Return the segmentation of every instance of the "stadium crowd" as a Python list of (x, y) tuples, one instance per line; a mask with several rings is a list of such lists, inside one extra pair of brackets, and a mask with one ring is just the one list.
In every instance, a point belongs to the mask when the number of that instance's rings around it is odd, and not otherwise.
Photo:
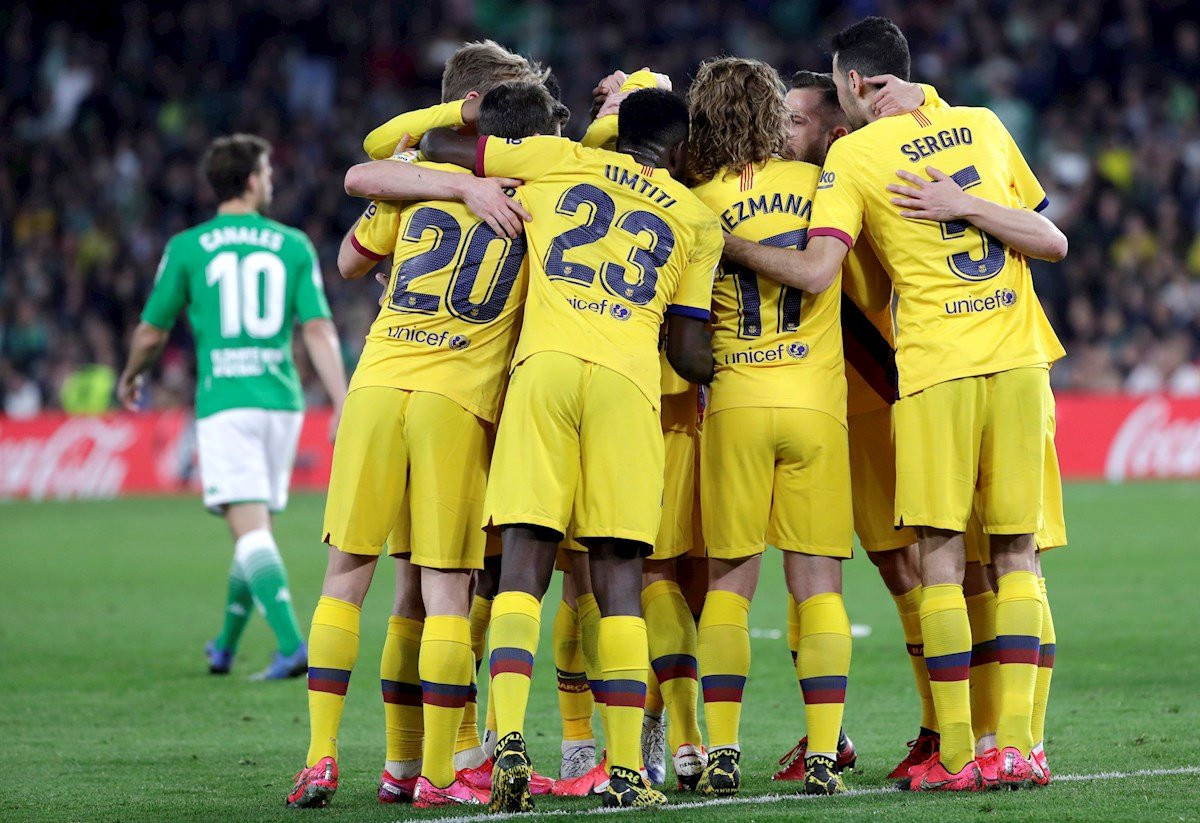
[[(542, 1), (458, 0), (437, 4), (375, 4), (310, 0), (191, 0), (166, 9), (134, 0), (112, 9), (81, 7), (52, 22), (25, 3), (0, 11), (4, 31), (0, 184), (0, 409), (13, 417), (56, 408), (85, 413), (109, 408), (117, 370), (167, 237), (205, 218), (214, 205), (196, 176), (197, 159), (214, 134), (253, 131), (273, 142), (276, 191), (272, 217), (304, 229), (319, 250), (347, 363), (353, 363), (377, 306), (374, 285), (334, 285), (338, 243), (360, 208), (341, 191), (344, 170), (362, 159), (362, 135), (393, 114), (435, 101), (443, 61), (459, 43), (486, 35), (555, 66), (562, 65), (563, 97), (575, 115), (566, 133), (582, 135), (591, 100), (589, 79), (647, 64), (671, 74), (680, 90), (702, 58), (724, 53), (764, 59), (785, 72), (826, 66), (828, 33), (865, 14), (890, 15), (907, 32), (915, 56), (913, 79), (934, 84), (950, 102), (989, 106), (1003, 119), (1050, 192), (1049, 216), (1070, 236), (1073, 254), (1054, 269), (1033, 262), (1038, 291), (1069, 353), (1052, 372), (1057, 388), (1200, 394), (1200, 24), (1188, 15), (1186, 0), (1129, 0), (1079, 4), (1064, 0), (783, 2), (611, 2), (580, 10)], [(191, 404), (193, 364), (186, 329), (180, 326), (153, 381), (147, 400), (156, 407)], [(312, 401), (322, 400), (318, 383), (308, 375)]]

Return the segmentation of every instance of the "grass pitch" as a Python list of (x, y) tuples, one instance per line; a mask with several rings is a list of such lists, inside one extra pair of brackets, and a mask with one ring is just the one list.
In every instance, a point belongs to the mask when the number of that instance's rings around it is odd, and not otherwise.
[[(384, 564), (364, 608), (361, 646), (341, 733), (342, 785), (331, 809), (305, 812), (285, 810), (283, 800), (306, 751), (307, 724), (304, 680), (255, 685), (245, 678), (267, 662), (272, 646), (263, 620), (253, 619), (231, 677), (208, 676), (201, 646), (217, 631), (231, 546), (222, 521), (205, 514), (194, 498), (0, 505), (5, 604), (0, 619), (0, 678), (5, 692), (0, 722), (5, 780), (0, 816), (4, 820), (84, 820), (379, 821), (436, 816), (374, 801), (383, 755), (382, 706), (378, 691), (378, 660), (390, 602), (391, 574)], [(865, 556), (846, 564), (846, 598), (852, 621), (871, 630), (855, 642), (845, 726), (859, 750), (859, 768), (847, 781), (860, 795), (812, 801), (769, 796), (789, 789), (768, 781), (777, 760), (803, 732), (803, 710), (783, 635), (785, 596), (777, 557), (770, 556), (751, 615), (753, 662), (743, 713), (743, 797), (705, 813), (757, 820), (875, 816), (893, 820), (1195, 820), (1200, 818), (1200, 774), (1191, 772), (1097, 779), (1095, 774), (1200, 767), (1200, 647), (1194, 636), (1200, 621), (1196, 535), (1200, 533), (1200, 484), (1148, 484), (1135, 486), (1073, 485), (1065, 490), (1071, 545), (1044, 558), (1059, 641), (1046, 744), (1057, 782), (1048, 791), (929, 797), (885, 791), (885, 776), (917, 729), (918, 712), (899, 625), (891, 602)], [(318, 594), (325, 554), (317, 540), (323, 500), (299, 495), (276, 525), (301, 620), (306, 626)], [(560, 729), (549, 638), (557, 585), (547, 599), (528, 725), (530, 752), (541, 771), (556, 773)], [(538, 800), (538, 810), (577, 813), (594, 808), (596, 800)], [(698, 810), (692, 807), (640, 817), (681, 821)]]

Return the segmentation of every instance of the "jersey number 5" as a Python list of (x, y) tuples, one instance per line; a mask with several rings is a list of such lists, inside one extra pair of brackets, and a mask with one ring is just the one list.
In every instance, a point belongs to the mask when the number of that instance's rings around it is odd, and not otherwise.
[[(757, 338), (763, 333), (761, 311), (762, 302), (758, 276), (753, 272), (740, 267), (729, 266), (727, 270), (733, 276), (739, 304), (739, 338)], [(796, 332), (800, 324), (803, 292), (792, 287), (779, 286), (780, 292), (778, 303), (778, 333)], [(782, 233), (759, 241), (763, 245), (785, 248), (804, 249), (807, 239), (807, 227)]]
[(586, 264), (565, 261), (564, 253), (570, 249), (591, 244), (605, 237), (614, 225), (636, 239), (647, 233), (651, 239), (648, 249), (634, 244), (625, 259), (638, 270), (633, 281), (627, 278), (625, 265), (610, 261), (602, 263), (600, 271), (602, 284), (609, 293), (637, 305), (645, 305), (655, 297), (659, 268), (666, 263), (674, 247), (675, 239), (670, 227), (658, 215), (642, 210), (632, 210), (617, 216), (615, 202), (603, 190), (591, 184), (579, 184), (566, 191), (557, 203), (556, 210), (559, 214), (576, 215), (584, 204), (590, 208), (587, 222), (564, 232), (554, 239), (545, 261), (547, 277), (589, 286), (595, 281), (596, 270)]
[[(964, 251), (946, 256), (947, 263), (954, 274), (964, 280), (975, 282), (987, 280), (997, 275), (1003, 269), (1006, 259), (1006, 247), (995, 237), (971, 225), (967, 221), (956, 220), (939, 224), (943, 239), (949, 241), (957, 240), (972, 232), (979, 236), (982, 247), (982, 256), (977, 259), (972, 257), (971, 251)], [(981, 178), (975, 166), (971, 165), (950, 176), (964, 191), (981, 184)]]

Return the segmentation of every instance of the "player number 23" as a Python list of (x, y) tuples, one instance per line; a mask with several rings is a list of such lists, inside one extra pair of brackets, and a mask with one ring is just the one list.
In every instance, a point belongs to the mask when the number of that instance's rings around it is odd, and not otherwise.
[(634, 279), (628, 278), (626, 266), (612, 261), (604, 262), (600, 268), (601, 282), (609, 293), (637, 305), (648, 304), (655, 296), (659, 268), (667, 262), (674, 246), (675, 238), (669, 226), (658, 215), (642, 210), (633, 210), (617, 215), (614, 200), (601, 189), (591, 184), (579, 184), (566, 191), (557, 204), (556, 210), (559, 214), (578, 215), (582, 206), (588, 206), (588, 222), (563, 232), (554, 239), (545, 261), (547, 277), (589, 286), (594, 282), (597, 272), (591, 266), (566, 260), (564, 255), (568, 250), (591, 244), (605, 237), (614, 226), (637, 240), (647, 234), (651, 240), (648, 248), (633, 244), (626, 259), (637, 270)]

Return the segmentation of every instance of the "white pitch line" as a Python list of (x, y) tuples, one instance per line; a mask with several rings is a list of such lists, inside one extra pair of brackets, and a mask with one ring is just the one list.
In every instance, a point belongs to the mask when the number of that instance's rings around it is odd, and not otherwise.
[[(676, 803), (654, 809), (655, 813), (682, 811), (701, 808), (706, 809), (764, 803), (770, 804), (789, 801), (800, 802), (823, 800), (829, 802), (829, 798), (797, 794), (767, 794), (763, 795), (749, 795), (717, 800)], [(587, 809), (560, 809), (522, 814), (479, 814), (437, 818), (438, 823), (472, 823), (513, 819), (527, 820), (546, 817), (577, 816), (595, 816), (647, 810), (643, 809), (617, 809), (600, 807)], [(1122, 772), (1104, 772), (1092, 774), (1064, 775), (1053, 775), (1053, 782), (1084, 782), (1142, 777), (1153, 777), (1187, 775), (1200, 775), (1200, 766), (1186, 766), (1175, 768), (1151, 769)], [(897, 789), (890, 787), (851, 790), (832, 799), (882, 795), (899, 793)], [(402, 818), (396, 823), (402, 823), (423, 818)]]

